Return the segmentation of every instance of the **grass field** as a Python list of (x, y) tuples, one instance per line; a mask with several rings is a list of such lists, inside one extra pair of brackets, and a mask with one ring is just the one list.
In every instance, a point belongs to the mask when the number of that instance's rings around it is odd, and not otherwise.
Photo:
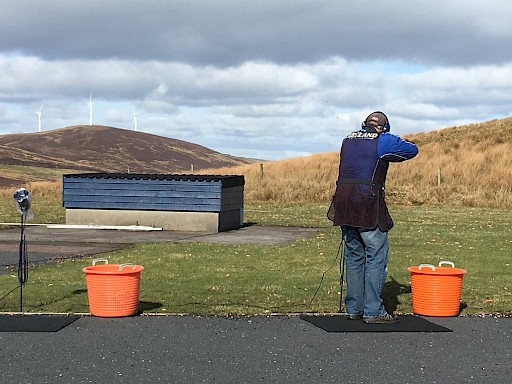
[[(313, 312), (337, 312), (339, 300), (339, 266), (338, 249), (340, 242), (339, 228), (330, 226), (325, 217), (325, 204), (311, 204), (283, 206), (266, 203), (251, 203), (246, 206), (245, 221), (264, 225), (300, 225), (320, 228), (314, 236), (281, 246), (189, 244), (168, 243), (164, 244), (142, 244), (120, 251), (103, 254), (111, 263), (132, 262), (143, 266), (140, 296), (140, 309), (145, 312), (208, 314), (251, 314)], [(384, 292), (385, 301), (389, 310), (404, 313), (412, 312), (408, 266), (430, 263), (436, 265), (443, 260), (453, 261), (456, 267), (468, 270), (463, 281), (462, 301), (464, 308), (461, 314), (512, 314), (512, 284), (511, 280), (512, 228), (510, 210), (473, 208), (418, 207), (392, 206), (391, 210), (396, 226), (390, 233), (390, 257), (388, 277)], [(28, 312), (88, 312), (86, 285), (82, 268), (91, 264), (92, 257), (30, 268), (29, 280), (24, 289), (24, 310)], [(17, 311), (19, 296), (17, 276), (13, 273), (0, 275), (0, 311)]]

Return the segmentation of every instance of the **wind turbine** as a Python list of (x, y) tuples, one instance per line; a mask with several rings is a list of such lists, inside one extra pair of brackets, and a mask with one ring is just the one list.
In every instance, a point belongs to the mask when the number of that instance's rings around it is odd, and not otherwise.
[(92, 92), (90, 95), (90, 100), (88, 105), (90, 118), (90, 124), (92, 127), (93, 123), (93, 107), (92, 96)]
[(40, 111), (35, 112), (38, 116), (38, 131), (41, 132), (41, 124), (42, 126), (41, 122), (42, 110), (43, 106), (42, 104), (39, 110)]
[(134, 113), (134, 130), (137, 131), (138, 127), (138, 113)]

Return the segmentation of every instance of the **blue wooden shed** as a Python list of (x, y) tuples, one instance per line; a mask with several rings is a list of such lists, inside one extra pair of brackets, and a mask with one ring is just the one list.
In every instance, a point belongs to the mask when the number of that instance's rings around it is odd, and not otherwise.
[(146, 225), (160, 227), (167, 230), (198, 231), (216, 232), (240, 228), (243, 224), (243, 210), (244, 176), (164, 174), (84, 173), (63, 175), (63, 206), (66, 210), (66, 224), (118, 225)]

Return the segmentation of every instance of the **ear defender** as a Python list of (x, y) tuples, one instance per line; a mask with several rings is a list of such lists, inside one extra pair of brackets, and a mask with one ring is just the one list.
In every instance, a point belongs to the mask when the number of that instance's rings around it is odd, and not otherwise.
[(383, 129), (383, 133), (389, 132), (391, 128), (389, 122), (386, 115), (386, 123), (384, 125), (382, 129)]
[(383, 133), (388, 132), (389, 132), (391, 128), (390, 125), (389, 120), (386, 115), (382, 112), (380, 112), (385, 117), (386, 121), (383, 127)]

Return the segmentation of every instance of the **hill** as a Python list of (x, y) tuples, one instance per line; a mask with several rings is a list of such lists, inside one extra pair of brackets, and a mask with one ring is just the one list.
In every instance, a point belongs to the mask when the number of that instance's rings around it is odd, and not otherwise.
[[(407, 162), (390, 164), (386, 189), (387, 201), (393, 204), (471, 206), (505, 208), (512, 209), (512, 117), (476, 124), (447, 128), (429, 132), (406, 135), (407, 139), (414, 141), (420, 149), (417, 157)], [(327, 206), (334, 192), (338, 169), (339, 154), (334, 152), (321, 153), (306, 157), (277, 161), (257, 162), (246, 159), (238, 159), (223, 155), (207, 150), (206, 155), (210, 160), (210, 164), (188, 159), (183, 161), (180, 169), (166, 167), (173, 166), (171, 154), (161, 157), (157, 156), (151, 167), (163, 173), (190, 172), (190, 163), (205, 174), (236, 174), (245, 176), (245, 201), (250, 202), (265, 201), (282, 205), (292, 205), (298, 203), (318, 203)], [(15, 173), (20, 181), (49, 180), (59, 180), (64, 168), (69, 166), (73, 170), (91, 171), (91, 168), (79, 168), (85, 165), (100, 170), (126, 172), (115, 163), (120, 162), (125, 168), (130, 167), (132, 172), (140, 172), (134, 155), (126, 154), (114, 141), (110, 144), (114, 149), (102, 142), (104, 135), (99, 138), (89, 138), (91, 127), (87, 126), (80, 130), (85, 136), (73, 136), (70, 147), (54, 144), (43, 151), (39, 148), (36, 155), (27, 144), (23, 148), (24, 164), (38, 164), (33, 158), (43, 159), (50, 154), (58, 152), (58, 156), (49, 156), (54, 161), (47, 163), (50, 168), (39, 168), (28, 166), (0, 166), (0, 174), (14, 178)], [(0, 160), (5, 154), (4, 150), (12, 151), (15, 147), (4, 136), (0, 137)], [(132, 139), (130, 148), (135, 147), (144, 156), (146, 142)], [(76, 140), (82, 140), (83, 151), (78, 155), (72, 151), (81, 150)], [(234, 162), (223, 167), (217, 158)], [(117, 153), (117, 156), (106, 153), (103, 157), (103, 151)], [(57, 136), (50, 141), (64, 141)], [(95, 145), (86, 145), (88, 141), (95, 141)], [(87, 157), (96, 152), (95, 159)], [(122, 131), (127, 134), (136, 134), (136, 132)], [(34, 141), (33, 146), (42, 145)], [(8, 135), (9, 140), (16, 135)], [(16, 164), (23, 163), (18, 159)], [(86, 151), (92, 146), (91, 152)], [(165, 140), (157, 136), (158, 140)]]
[[(17, 184), (21, 181), (29, 181), (59, 178), (63, 171), (102, 172), (161, 173), (190, 173), (192, 165), (195, 169), (224, 167), (251, 163), (251, 159), (239, 158), (223, 154), (193, 143), (146, 133), (98, 125), (89, 126), (75, 126), (49, 131), (21, 134), (0, 135), (0, 164), (11, 166), (3, 169), (0, 186), (9, 186)], [(20, 166), (24, 167), (27, 178), (23, 175), (23, 171)], [(50, 172), (42, 170), (55, 170)]]
[[(417, 157), (408, 162), (391, 164), (388, 174), (386, 193), (388, 202), (397, 204), (471, 206), (506, 208), (512, 208), (512, 117), (477, 124), (441, 129), (436, 131), (406, 135), (405, 138), (415, 142), (420, 149)], [(250, 201), (268, 201), (284, 204), (303, 202), (328, 204), (334, 192), (338, 172), (339, 156), (338, 151), (312, 155), (308, 157), (263, 163), (263, 168), (258, 164), (253, 164), (228, 168), (204, 170), (203, 173), (238, 174), (245, 174), (246, 186), (245, 198)]]

